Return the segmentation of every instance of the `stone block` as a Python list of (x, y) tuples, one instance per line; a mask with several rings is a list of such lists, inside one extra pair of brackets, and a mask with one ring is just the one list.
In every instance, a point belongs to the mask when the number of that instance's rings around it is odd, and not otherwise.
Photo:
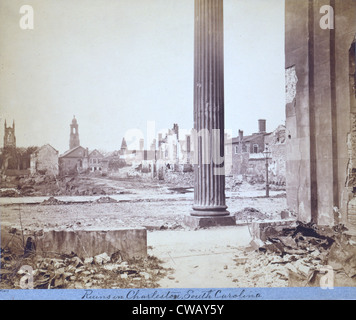
[(296, 221), (293, 219), (290, 219), (286, 220), (267, 220), (260, 222), (253, 222), (251, 226), (251, 232), (254, 239), (259, 239), (263, 241), (266, 241), (269, 237), (274, 235), (278, 235), (278, 230), (276, 229), (289, 228), (293, 226), (294, 226)]
[(204, 228), (218, 226), (232, 226), (236, 225), (236, 221), (235, 216), (227, 215), (229, 216), (194, 216), (188, 215), (184, 217), (184, 224), (193, 229)]
[(56, 231), (54, 230), (45, 232), (43, 236), (36, 239), (36, 250), (45, 252), (47, 251), (71, 254), (69, 253), (74, 252), (81, 257), (89, 257), (99, 255), (105, 252), (109, 255), (120, 251), (122, 256), (126, 258), (136, 258), (145, 257), (147, 254), (147, 232), (145, 228), (137, 228), (133, 229), (127, 228), (119, 228), (121, 229), (109, 230), (76, 230), (78, 231), (68, 230)]
[[(51, 230), (45, 231), (39, 235), (25, 235), (25, 243), (30, 237), (35, 245), (36, 252), (39, 254), (50, 253), (70, 254), (73, 252), (83, 259), (106, 253), (110, 256), (115, 253), (120, 252), (121, 256), (126, 259), (147, 257), (147, 230), (144, 228), (117, 228), (119, 229), (107, 230)], [(23, 254), (24, 250), (22, 238), (19, 234), (14, 235), (9, 233), (8, 230), (2, 228), (1, 233), (1, 247), (7, 245), (13, 253), (19, 254)]]
[(255, 239), (250, 242), (250, 246), (255, 250), (260, 250), (258, 249), (264, 247), (265, 243), (261, 240), (259, 239)]

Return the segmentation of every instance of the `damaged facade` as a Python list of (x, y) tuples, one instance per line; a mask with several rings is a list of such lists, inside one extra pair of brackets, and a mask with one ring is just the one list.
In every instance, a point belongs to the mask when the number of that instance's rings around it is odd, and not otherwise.
[[(263, 153), (267, 145), (270, 153), (271, 151), (269, 162), (269, 171), (270, 183), (281, 185), (285, 185), (285, 161), (286, 157), (285, 142), (285, 126), (283, 125), (278, 126), (273, 132), (266, 132), (266, 120), (261, 119), (258, 121), (259, 127), (259, 132), (244, 137), (242, 130), (239, 130), (239, 136), (227, 141), (225, 145), (225, 153), (231, 152), (231, 163), (226, 162), (226, 165), (231, 167), (231, 171), (233, 175), (242, 175), (245, 180), (252, 182), (261, 182), (265, 181), (265, 158)], [(227, 149), (231, 149), (229, 152)]]
[(89, 153), (89, 167), (92, 172), (98, 171), (102, 171), (103, 167), (104, 157), (102, 153), (101, 153), (96, 149)]
[[(356, 167), (355, 155), (356, 149), (355, 57), (356, 11), (355, 0), (345, 0), (313, 1), (307, 0), (286, 0), (285, 10), (286, 16), (285, 42), (286, 72), (286, 111), (287, 159), (286, 166), (287, 188), (287, 201), (290, 208), (298, 213), (299, 220), (324, 225), (344, 224), (350, 229), (356, 229), (356, 200), (356, 181), (355, 177)], [(334, 9), (329, 11), (329, 26), (322, 26), (322, 19), (324, 15), (320, 13), (320, 8), (325, 5), (330, 6)]]
[(0, 163), (1, 173), (5, 176), (13, 176), (13, 177), (30, 174), (30, 157), (32, 152), (38, 148), (32, 147), (22, 148), (16, 147), (15, 122), (14, 120), (11, 128), (7, 126), (6, 120), (5, 119), (4, 128), (4, 135), (3, 148), (0, 149)]
[(34, 151), (31, 155), (31, 161), (30, 159), (31, 167), (31, 174), (37, 174), (35, 173), (41, 174), (57, 176), (59, 172), (58, 165), (58, 151), (48, 144), (47, 144)]
[(89, 154), (88, 149), (86, 149), (80, 146), (76, 147), (76, 148), (69, 150), (63, 154), (59, 157), (59, 169), (61, 174), (72, 174), (84, 172), (88, 170), (89, 168)]

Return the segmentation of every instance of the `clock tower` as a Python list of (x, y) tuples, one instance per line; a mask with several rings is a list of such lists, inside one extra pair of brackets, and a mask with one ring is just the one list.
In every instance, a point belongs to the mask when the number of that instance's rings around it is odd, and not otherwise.
[(76, 119), (74, 115), (71, 125), (70, 123), (70, 141), (69, 146), (70, 150), (79, 146), (80, 145), (78, 128), (78, 124)]

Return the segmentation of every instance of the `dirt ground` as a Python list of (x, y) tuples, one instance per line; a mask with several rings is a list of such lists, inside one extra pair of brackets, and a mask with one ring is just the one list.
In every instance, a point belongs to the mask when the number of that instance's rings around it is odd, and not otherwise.
[(222, 227), (192, 231), (174, 231), (154, 232), (148, 233), (149, 252), (163, 260), (163, 267), (173, 270), (168, 276), (161, 279), (158, 283), (162, 288), (223, 288), (246, 287), (288, 287), (288, 271), (282, 266), (268, 264), (270, 260), (267, 256), (256, 252), (248, 246), (251, 239), (247, 226), (238, 226), (236, 227)]
[[(264, 185), (241, 184), (227, 190), (227, 205), (231, 214), (237, 214), (253, 208), (250, 215), (237, 215), (245, 225), (229, 227), (218, 227), (200, 230), (191, 230), (183, 224), (183, 218), (191, 211), (193, 200), (193, 190), (189, 178), (180, 185), (173, 183), (137, 181), (130, 179), (109, 179), (95, 177), (91, 178), (93, 185), (104, 184), (112, 190), (119, 191), (109, 196), (89, 197), (78, 196), (67, 198), (56, 197), (55, 199), (27, 197), (13, 199), (9, 198), (2, 198), (1, 221), (1, 228), (22, 228), (26, 231), (43, 230), (61, 230), (66, 229), (75, 230), (95, 228), (142, 227), (148, 228), (148, 254), (159, 261), (162, 272), (148, 286), (151, 287), (155, 285), (165, 288), (214, 287), (282, 287), (288, 285), (287, 272), (283, 264), (270, 264), (275, 255), (264, 255), (255, 251), (249, 247), (251, 236), (248, 225), (256, 216), (260, 219), (280, 219), (280, 212), (286, 209), (285, 191), (279, 189), (271, 191), (271, 198), (264, 198)], [(103, 287), (111, 282), (103, 281), (101, 286), (99, 278), (88, 282), (92, 287)], [(145, 272), (150, 274), (150, 263), (146, 264)], [(147, 286), (147, 283), (139, 281), (138, 285)], [(128, 286), (127, 281), (120, 284)], [(265, 272), (260, 271), (262, 265)], [(67, 287), (73, 287), (72, 283)]]

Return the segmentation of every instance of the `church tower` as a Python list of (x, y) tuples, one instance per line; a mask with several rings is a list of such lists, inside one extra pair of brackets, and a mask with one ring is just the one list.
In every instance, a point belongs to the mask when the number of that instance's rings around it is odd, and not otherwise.
[(5, 119), (4, 130), (4, 148), (10, 148), (8, 147), (16, 148), (16, 142), (15, 129), (15, 125), (14, 120), (12, 127), (7, 127), (6, 121)]
[(71, 125), (70, 123), (70, 141), (69, 146), (70, 150), (74, 148), (79, 146), (80, 145), (78, 128), (78, 124), (76, 119), (74, 115)]
[(121, 146), (120, 150), (120, 154), (124, 155), (125, 153), (126, 155), (127, 148), (127, 144), (125, 138), (124, 139), (123, 137)]

